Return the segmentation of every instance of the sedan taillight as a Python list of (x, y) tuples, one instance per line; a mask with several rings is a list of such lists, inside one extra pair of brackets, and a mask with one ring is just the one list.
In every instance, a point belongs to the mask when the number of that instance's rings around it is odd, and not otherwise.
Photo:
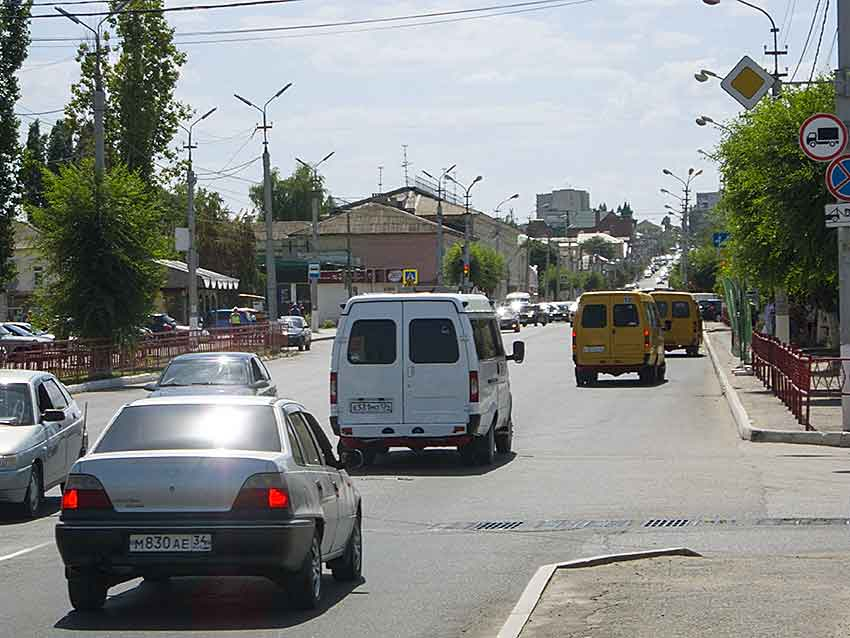
[(232, 509), (244, 510), (248, 509), (261, 510), (277, 510), (288, 509), (290, 501), (288, 492), (278, 474), (256, 474), (248, 479), (241, 488), (233, 504)]
[(82, 474), (72, 474), (68, 477), (62, 497), (62, 511), (72, 510), (77, 511), (91, 509), (112, 509), (112, 504), (107, 494), (99, 480), (93, 476)]

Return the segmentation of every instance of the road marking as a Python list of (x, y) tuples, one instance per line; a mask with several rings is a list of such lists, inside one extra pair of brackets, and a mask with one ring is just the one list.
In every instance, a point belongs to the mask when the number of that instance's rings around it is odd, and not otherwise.
[(3, 562), (37, 550), (47, 546), (53, 544), (53, 541), (49, 541), (24, 549), (18, 551), (4, 556), (0, 556), (0, 562)]

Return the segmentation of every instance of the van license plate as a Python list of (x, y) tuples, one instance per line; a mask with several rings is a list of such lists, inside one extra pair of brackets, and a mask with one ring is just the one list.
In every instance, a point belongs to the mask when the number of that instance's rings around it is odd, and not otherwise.
[(129, 552), (210, 552), (212, 548), (211, 534), (132, 534), (129, 540)]
[(603, 346), (585, 346), (584, 348), (584, 352), (587, 353), (601, 353), (605, 352), (605, 347)]
[(350, 412), (353, 414), (391, 414), (393, 411), (392, 401), (354, 401), (350, 403)]

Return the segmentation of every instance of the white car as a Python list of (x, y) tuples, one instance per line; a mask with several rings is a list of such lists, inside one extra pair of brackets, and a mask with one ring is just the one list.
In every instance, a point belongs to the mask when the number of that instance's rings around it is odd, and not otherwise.
[(432, 294), (378, 294), (357, 296), (348, 301), (342, 313), (332, 351), (330, 379), (331, 427), (340, 438), (340, 454), (351, 448), (362, 449), (366, 464), (373, 462), (377, 454), (395, 446), (422, 450), (427, 447), (457, 447), (466, 465), (492, 465), (496, 453), (510, 453), (514, 426), (511, 419), (512, 400), (507, 361), (523, 362), (524, 342), (514, 341), (512, 354), (505, 354), (497, 315), (490, 301), (482, 295)]

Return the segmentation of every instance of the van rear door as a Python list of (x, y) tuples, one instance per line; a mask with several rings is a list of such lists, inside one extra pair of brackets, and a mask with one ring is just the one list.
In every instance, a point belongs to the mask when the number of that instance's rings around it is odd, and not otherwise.
[(580, 314), (575, 320), (578, 326), (577, 331), (581, 338), (577, 339), (577, 360), (580, 365), (591, 365), (608, 363), (612, 362), (612, 349), (610, 325), (609, 298), (605, 296), (595, 296), (581, 304)]
[(339, 421), (341, 425), (358, 425), (400, 423), (403, 416), (403, 363), (401, 351), (403, 341), (402, 330), (402, 303), (362, 302), (353, 305), (346, 321), (346, 340), (340, 344), (338, 356), (337, 377)]
[(612, 335), (614, 358), (613, 363), (618, 364), (632, 364), (642, 362), (644, 351), (644, 328), (642, 324), (638, 297), (631, 295), (613, 296), (612, 310), (613, 322)]
[(404, 301), (404, 308), (404, 423), (409, 424), (462, 424), (468, 420), (469, 382), (469, 366), (467, 348), (468, 339), (461, 324), (456, 306), (451, 301)]

